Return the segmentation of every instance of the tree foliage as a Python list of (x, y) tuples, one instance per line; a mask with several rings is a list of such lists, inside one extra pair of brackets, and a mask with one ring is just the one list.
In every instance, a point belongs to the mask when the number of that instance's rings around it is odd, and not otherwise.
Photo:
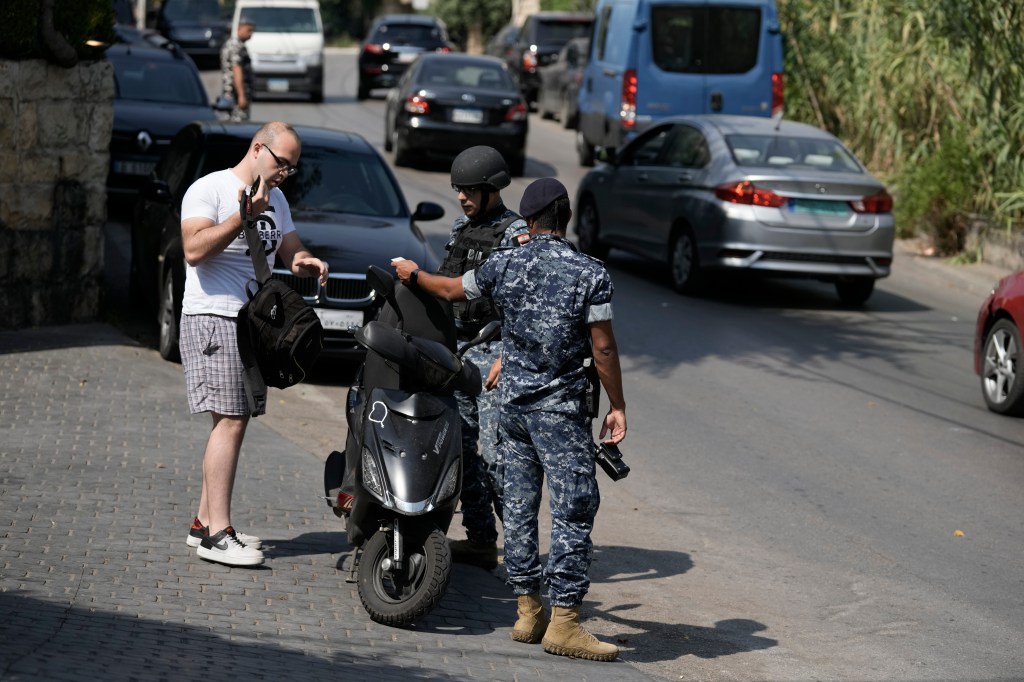
[(479, 52), (487, 39), (496, 33), (510, 21), (512, 14), (512, 0), (435, 0), (431, 6), (431, 13), (440, 18), (445, 22), (454, 41), (468, 52)]
[[(110, 44), (116, 40), (113, 29), (114, 17), (113, 5), (110, 0), (54, 0), (52, 25), (56, 32), (74, 53), (79, 59), (96, 59), (102, 57), (102, 44)], [(43, 2), (39, 0), (6, 0), (0, 4), (0, 58), (17, 59), (54, 59), (53, 49), (44, 43), (42, 30)]]
[(1000, 0), (779, 0), (780, 17), (786, 38), (786, 116), (825, 127), (845, 141), (876, 172), (890, 181), (896, 196), (897, 216), (903, 233), (932, 232), (937, 243), (954, 245), (962, 241), (955, 238), (971, 215), (983, 214), (1006, 226), (1019, 223), (1024, 209), (1024, 158), (1017, 153), (1024, 141), (1024, 104), (1021, 100), (1024, 68), (1024, 7)]

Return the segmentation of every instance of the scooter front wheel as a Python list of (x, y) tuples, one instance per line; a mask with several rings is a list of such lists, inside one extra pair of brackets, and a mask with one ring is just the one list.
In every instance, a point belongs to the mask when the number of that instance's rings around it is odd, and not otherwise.
[(394, 535), (387, 531), (378, 531), (371, 536), (363, 549), (358, 568), (358, 592), (364, 608), (375, 622), (391, 626), (407, 626), (424, 616), (435, 607), (446, 592), (450, 580), (452, 566), (450, 550), (445, 534), (437, 527), (403, 538), (404, 558), (400, 569), (390, 568)]

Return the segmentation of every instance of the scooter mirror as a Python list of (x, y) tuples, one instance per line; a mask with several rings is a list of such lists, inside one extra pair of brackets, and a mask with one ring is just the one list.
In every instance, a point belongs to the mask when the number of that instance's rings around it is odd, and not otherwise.
[(367, 274), (367, 281), (371, 288), (380, 295), (384, 296), (389, 301), (393, 299), (395, 294), (395, 286), (393, 276), (381, 267), (372, 264), (368, 267)]
[(497, 320), (493, 320), (487, 323), (477, 334), (473, 341), (476, 343), (483, 343), (491, 340), (499, 336), (501, 329), (501, 322)]
[(458, 354), (461, 357), (468, 349), (496, 338), (500, 335), (501, 329), (501, 322), (497, 320), (493, 320), (485, 325), (476, 335), (474, 338), (459, 349)]

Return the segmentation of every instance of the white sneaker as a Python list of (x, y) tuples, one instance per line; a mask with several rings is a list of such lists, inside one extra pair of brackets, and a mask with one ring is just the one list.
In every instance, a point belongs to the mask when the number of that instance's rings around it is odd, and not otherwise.
[(264, 556), (261, 550), (242, 543), (232, 527), (229, 526), (213, 536), (208, 535), (202, 539), (197, 550), (197, 555), (203, 559), (231, 566), (252, 566), (264, 564)]
[[(192, 548), (198, 548), (202, 540), (208, 533), (208, 528), (200, 524), (196, 517), (187, 537), (187, 545)], [(262, 543), (259, 537), (235, 531), (235, 535), (242, 543), (255, 549), (262, 549)]]

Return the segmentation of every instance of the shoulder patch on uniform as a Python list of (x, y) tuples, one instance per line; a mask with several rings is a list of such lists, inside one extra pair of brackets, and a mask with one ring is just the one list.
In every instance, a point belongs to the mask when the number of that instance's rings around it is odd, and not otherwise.
[(515, 240), (519, 246), (523, 245), (530, 241), (530, 234), (522, 234), (515, 237)]

